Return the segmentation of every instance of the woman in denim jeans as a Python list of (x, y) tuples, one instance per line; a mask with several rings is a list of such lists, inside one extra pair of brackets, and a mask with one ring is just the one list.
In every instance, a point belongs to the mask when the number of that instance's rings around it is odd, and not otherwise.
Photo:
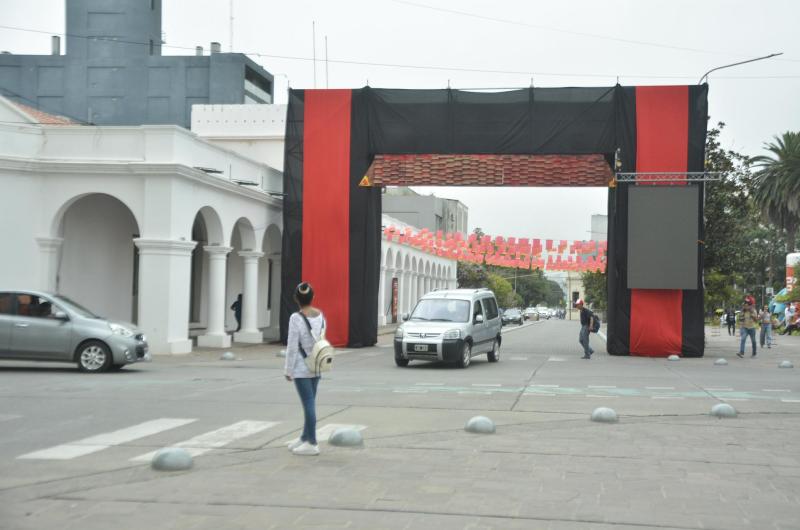
[(301, 310), (291, 315), (288, 326), (288, 334), (285, 365), (285, 379), (294, 383), (302, 404), (304, 415), (304, 428), (300, 438), (289, 443), (287, 448), (295, 454), (314, 456), (320, 454), (316, 437), (316, 422), (315, 401), (320, 377), (309, 370), (305, 362), (303, 352), (311, 354), (314, 344), (320, 336), (325, 325), (325, 320), (322, 312), (311, 306), (314, 294), (310, 283), (302, 282), (295, 289), (294, 298)]

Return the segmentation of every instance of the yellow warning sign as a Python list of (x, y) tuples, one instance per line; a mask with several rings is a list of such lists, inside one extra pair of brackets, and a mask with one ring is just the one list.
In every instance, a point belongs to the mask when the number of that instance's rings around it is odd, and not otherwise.
[(360, 187), (371, 187), (372, 185), (368, 176), (369, 175), (365, 175), (361, 180), (359, 184)]

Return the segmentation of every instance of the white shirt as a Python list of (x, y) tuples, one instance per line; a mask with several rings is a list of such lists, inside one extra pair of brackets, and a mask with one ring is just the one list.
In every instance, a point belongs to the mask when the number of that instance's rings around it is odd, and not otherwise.
[(321, 311), (317, 316), (311, 317), (307, 317), (312, 329), (310, 334), (308, 327), (299, 312), (297, 312), (291, 315), (288, 326), (288, 333), (285, 364), (285, 374), (294, 378), (311, 378), (315, 376), (308, 368), (300, 351), (300, 344), (306, 353), (310, 355), (314, 344), (322, 334), (322, 330), (325, 325), (325, 320)]

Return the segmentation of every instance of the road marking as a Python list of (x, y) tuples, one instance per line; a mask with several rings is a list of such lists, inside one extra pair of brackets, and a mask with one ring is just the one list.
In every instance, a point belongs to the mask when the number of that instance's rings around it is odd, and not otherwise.
[(415, 383), (415, 385), (422, 386), (444, 386), (444, 383), (438, 382), (432, 382), (430, 383), (426, 382), (423, 382), (419, 383)]
[(788, 403), (800, 403), (800, 400), (796, 399), (787, 399), (783, 398), (782, 397), (781, 402)]
[(586, 394), (585, 397), (590, 398), (604, 398), (602, 399), (609, 398), (616, 398), (620, 396), (612, 395), (600, 395)]
[(515, 361), (527, 361), (528, 359), (528, 357), (520, 356), (513, 356), (508, 358), (510, 359), (508, 360)]
[(719, 387), (717, 388), (705, 388), (706, 391), (712, 391), (710, 392), (717, 391), (732, 391), (733, 389), (729, 387)]
[(362, 392), (363, 389), (357, 388), (339, 388), (333, 387), (326, 391), (337, 392)]
[(458, 394), (467, 395), (490, 395), (493, 393), (489, 391), (458, 391)]
[[(244, 420), (216, 430), (210, 431), (189, 439), (170, 446), (183, 448), (193, 456), (198, 456), (206, 453), (216, 448), (219, 448), (238, 440), (266, 430), (279, 424), (281, 422)], [(143, 462), (152, 460), (157, 451), (153, 451), (133, 458), (130, 461)]]
[(602, 331), (598, 331), (597, 334), (601, 339), (607, 342), (607, 338), (605, 334)]
[(652, 396), (651, 399), (677, 399), (681, 400), (685, 399), (684, 397), (676, 396)]
[(394, 392), (392, 393), (397, 393), (416, 394), (424, 394), (428, 393), (428, 390), (422, 389), (416, 389), (400, 390), (396, 389), (392, 391)]
[(66, 444), (60, 445), (23, 455), (17, 458), (26, 459), (68, 460), (101, 451), (107, 448), (149, 436), (193, 422), (197, 419), (159, 418), (119, 430), (101, 434)]
[(503, 385), (499, 384), (473, 384), (470, 386), (479, 387), (500, 387)]
[(534, 385), (529, 385), (530, 387), (543, 388), (559, 388), (560, 386), (561, 385), (551, 384), (532, 384)]
[(558, 394), (546, 392), (526, 392), (522, 394), (524, 395), (533, 396), (539, 397), (537, 396), (555, 396)]
[(784, 389), (762, 389), (762, 391), (767, 392), (789, 392), (792, 390)]
[(594, 389), (613, 389), (617, 388), (617, 386), (611, 385), (588, 385), (587, 388)]
[(648, 387), (644, 387), (648, 390), (673, 390), (676, 388), (674, 387), (660, 387), (646, 386)]
[(723, 401), (749, 401), (749, 399), (745, 398), (731, 398), (721, 397), (720, 399)]
[(0, 414), (0, 421), (8, 421), (23, 417), (21, 415), (11, 414)]
[(567, 360), (567, 359), (559, 357), (549, 357), (548, 360), (548, 362), (566, 362)]

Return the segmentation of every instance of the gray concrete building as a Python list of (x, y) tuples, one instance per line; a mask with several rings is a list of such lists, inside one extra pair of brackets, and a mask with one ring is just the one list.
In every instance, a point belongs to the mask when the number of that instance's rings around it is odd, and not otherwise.
[(426, 228), (431, 231), (460, 232), (466, 237), (468, 230), (468, 207), (457, 200), (438, 197), (434, 195), (422, 195), (407, 187), (398, 187), (396, 188), (387, 188), (382, 198), (382, 212), (403, 222), (418, 228)]
[(66, 54), (62, 55), (60, 37), (53, 37), (52, 55), (28, 55), (0, 54), (0, 93), (9, 98), (45, 111), (100, 125), (174, 124), (189, 128), (192, 104), (273, 103), (273, 76), (258, 64), (240, 53), (219, 53), (219, 43), (212, 43), (209, 56), (199, 46), (193, 56), (162, 56), (161, 0), (66, 0)]

